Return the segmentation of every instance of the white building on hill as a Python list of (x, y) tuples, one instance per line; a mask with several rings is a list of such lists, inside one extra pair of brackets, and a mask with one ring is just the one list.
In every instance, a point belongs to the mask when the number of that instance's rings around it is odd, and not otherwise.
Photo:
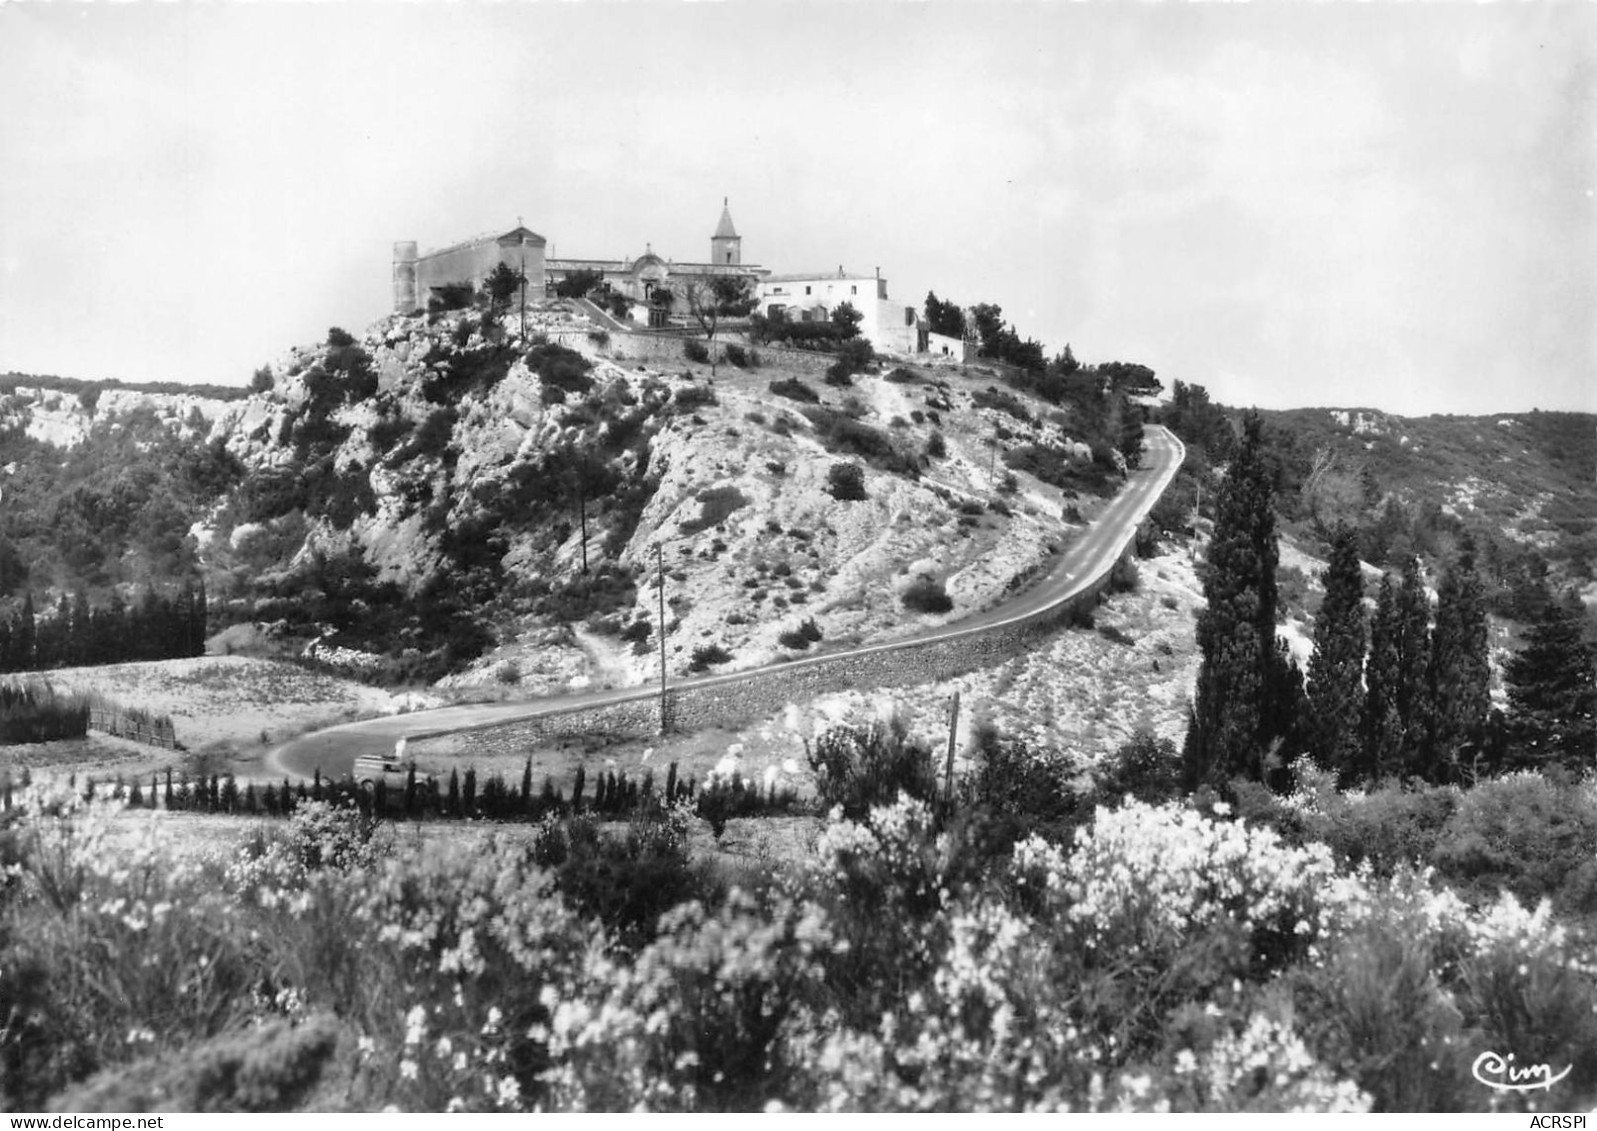
[(919, 340), (919, 319), (915, 308), (903, 306), (887, 299), (887, 282), (878, 272), (873, 276), (849, 274), (840, 267), (835, 274), (793, 274), (771, 275), (760, 280), (757, 294), (759, 314), (768, 316), (774, 311), (783, 312), (790, 320), (804, 322), (829, 320), (838, 307), (847, 303), (862, 315), (858, 331), (879, 351), (906, 354), (919, 352), (923, 347)]

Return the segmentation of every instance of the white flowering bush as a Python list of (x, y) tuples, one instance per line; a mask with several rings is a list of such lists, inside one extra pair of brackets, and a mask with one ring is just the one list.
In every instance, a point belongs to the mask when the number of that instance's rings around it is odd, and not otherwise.
[(1290, 847), (1271, 829), (1215, 820), (1174, 803), (1154, 807), (1131, 799), (1115, 810), (1099, 809), (1092, 827), (1079, 830), (1059, 876), (1038, 878), (1039, 850), (1033, 845), (1016, 848), (1016, 875), (1034, 885), (1041, 882), (1056, 902), (1064, 919), (1090, 949), (1135, 960), (1165, 955), (1211, 927), (1231, 924), (1251, 942), (1256, 963), (1277, 964), (1312, 946), (1325, 932), (1329, 917), (1336, 915), (1336, 865), (1325, 846)]
[[(1597, 952), (1583, 926), (1508, 896), (1472, 907), (1426, 871), (1338, 867), (1322, 846), (1292, 847), (1270, 831), (1170, 804), (1104, 809), (1066, 845), (1028, 837), (990, 875), (974, 864), (961, 827), (910, 796), (826, 823), (808, 860), (758, 893), (724, 892), (688, 866), (686, 808), (622, 834), (586, 823), (549, 824), (529, 839), (391, 841), (335, 807), (307, 805), (294, 822), (217, 859), (172, 851), (163, 817), (133, 827), (115, 803), (44, 786), (25, 792), (0, 820), (0, 1092), (10, 1108), (138, 1106), (160, 1093), (219, 1108), (278, 1105), (433, 1111), (600, 1110), (1183, 1111), (1565, 1109), (1597, 1101)], [(1571, 1070), (1551, 1094), (1497, 1095), (1470, 1074), (1483, 1049)], [(220, 1066), (239, 1066), (226, 1087), (207, 1076)]]

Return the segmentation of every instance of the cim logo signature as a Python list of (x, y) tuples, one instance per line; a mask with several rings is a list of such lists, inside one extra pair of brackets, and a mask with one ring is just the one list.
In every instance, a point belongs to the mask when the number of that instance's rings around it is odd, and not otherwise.
[(1550, 1065), (1543, 1063), (1520, 1066), (1515, 1064), (1515, 1056), (1511, 1052), (1506, 1058), (1493, 1051), (1487, 1051), (1480, 1054), (1472, 1064), (1472, 1073), (1479, 1082), (1499, 1092), (1523, 1092), (1538, 1089), (1548, 1090), (1571, 1072), (1572, 1064), (1554, 1076)]

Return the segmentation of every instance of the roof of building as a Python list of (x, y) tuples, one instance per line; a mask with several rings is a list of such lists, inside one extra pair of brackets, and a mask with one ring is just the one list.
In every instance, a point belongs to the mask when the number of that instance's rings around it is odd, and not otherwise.
[(620, 273), (633, 271), (642, 262), (659, 262), (672, 274), (701, 275), (765, 276), (768, 270), (757, 265), (678, 262), (667, 260), (651, 253), (634, 260), (613, 260), (558, 258), (545, 259), (546, 272), (554, 272), (593, 269)]
[(869, 276), (860, 274), (846, 273), (840, 271), (833, 273), (804, 273), (772, 275), (763, 280), (768, 283), (797, 282), (861, 281), (875, 281), (878, 277), (874, 275)]
[(729, 211), (728, 203), (724, 198), (723, 208), (718, 225), (712, 238), (716, 239), (731, 238), (735, 239), (740, 238), (735, 230)]
[(419, 257), (425, 259), (458, 251), (471, 247), (491, 242), (495, 243), (516, 236), (531, 237), (532, 243), (547, 244), (545, 238), (521, 225), (509, 231), (502, 233), (489, 232), (480, 234), (448, 246), (427, 251)]

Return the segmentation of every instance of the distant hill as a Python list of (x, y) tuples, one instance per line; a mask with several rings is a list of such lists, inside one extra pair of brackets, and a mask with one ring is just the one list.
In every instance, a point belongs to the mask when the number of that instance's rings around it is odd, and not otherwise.
[(126, 382), (116, 379), (88, 380), (47, 375), (25, 374), (11, 370), (0, 376), (0, 395), (15, 394), (19, 388), (30, 388), (75, 395), (113, 389), (142, 394), (183, 395), (223, 401), (236, 401), (246, 399), (250, 394), (250, 390), (242, 386), (207, 384), (186, 384), (174, 382)]
[(1455, 553), (1465, 533), (1474, 541), (1488, 575), (1506, 587), (1545, 567), (1553, 584), (1591, 588), (1597, 566), (1597, 415), (1556, 412), (1463, 416), (1400, 417), (1366, 409), (1303, 409), (1263, 413), (1276, 438), (1275, 451), (1281, 463), (1280, 500), (1283, 517), (1304, 536), (1321, 539), (1338, 520), (1360, 527), (1366, 561), (1391, 566), (1409, 552), (1440, 559)]

